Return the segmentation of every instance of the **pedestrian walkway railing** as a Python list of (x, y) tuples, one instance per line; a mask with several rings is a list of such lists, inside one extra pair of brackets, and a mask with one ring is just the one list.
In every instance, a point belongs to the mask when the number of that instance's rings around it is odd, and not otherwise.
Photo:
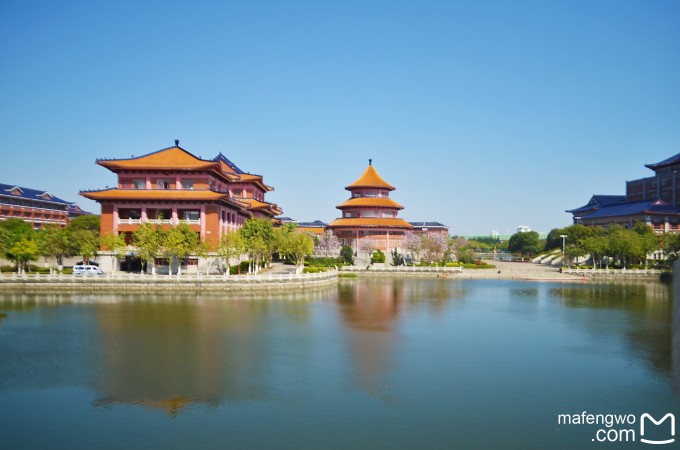
[(146, 282), (150, 283), (177, 282), (195, 282), (232, 283), (236, 284), (241, 283), (294, 282), (315, 281), (337, 279), (338, 275), (338, 269), (333, 269), (328, 271), (316, 273), (298, 274), (292, 273), (282, 274), (262, 273), (258, 274), (228, 275), (223, 274), (217, 275), (212, 274), (208, 275), (199, 273), (176, 275), (178, 274), (167, 275), (123, 272), (109, 273), (102, 275), (43, 274), (37, 273), (26, 273), (22, 274), (12, 273), (5, 273), (0, 276), (0, 282), (24, 281), (41, 282), (73, 282), (92, 283), (115, 282)]
[(341, 267), (341, 271), (359, 272), (359, 271), (382, 272), (405, 273), (429, 273), (433, 272), (450, 273), (458, 273), (463, 272), (463, 267), (451, 267), (429, 266), (388, 266), (370, 265), (368, 266), (345, 266)]
[(583, 276), (635, 276), (656, 275), (660, 275), (664, 271), (656, 269), (625, 269), (627, 268), (619, 269), (587, 269), (567, 268), (563, 268), (561, 273)]

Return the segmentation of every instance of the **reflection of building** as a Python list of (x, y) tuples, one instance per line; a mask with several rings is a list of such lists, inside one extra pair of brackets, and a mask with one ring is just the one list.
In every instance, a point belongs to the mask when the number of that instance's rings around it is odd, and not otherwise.
[(125, 159), (98, 159), (96, 163), (119, 175), (116, 187), (102, 190), (80, 192), (84, 197), (97, 201), (102, 205), (101, 228), (102, 235), (113, 233), (125, 233), (127, 242), (131, 242), (131, 236), (141, 223), (149, 222), (168, 227), (184, 221), (207, 242), (214, 247), (223, 233), (241, 227), (248, 217), (273, 217), (282, 212), (277, 206), (265, 201), (265, 193), (274, 189), (264, 184), (262, 176), (246, 173), (221, 154), (212, 159), (204, 160), (179, 147), (179, 141), (175, 141), (175, 146), (142, 156)]
[(665, 160), (655, 164), (647, 164), (646, 167), (654, 171), (654, 176), (626, 182), (626, 195), (594, 195), (586, 205), (566, 211), (573, 215), (574, 224), (598, 225), (620, 224), (631, 228), (636, 222), (643, 222), (649, 225), (657, 232), (680, 232), (680, 153)]
[(351, 192), (351, 198), (336, 207), (342, 211), (342, 217), (333, 221), (329, 227), (340, 240), (343, 245), (347, 245), (357, 250), (363, 250), (363, 247), (385, 250), (399, 247), (406, 231), (413, 230), (412, 225), (398, 217), (398, 211), (404, 208), (389, 197), (389, 193), (396, 189), (380, 176), (369, 159), (369, 165), (359, 179), (350, 184), (345, 189)]
[(52, 224), (64, 226), (73, 218), (79, 215), (90, 214), (81, 210), (77, 205), (54, 196), (46, 191), (5, 184), (0, 183), (0, 220), (15, 218), (21, 219), (29, 223), (36, 229), (41, 228), (47, 224)]

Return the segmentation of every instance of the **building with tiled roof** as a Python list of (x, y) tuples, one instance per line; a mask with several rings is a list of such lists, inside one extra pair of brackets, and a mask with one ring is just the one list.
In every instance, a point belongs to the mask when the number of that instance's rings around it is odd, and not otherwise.
[(635, 223), (640, 222), (648, 223), (656, 232), (680, 232), (680, 153), (657, 163), (644, 165), (655, 172), (654, 176), (626, 182), (626, 195), (594, 195), (586, 205), (566, 211), (573, 215), (573, 223), (588, 225), (602, 225), (619, 224), (632, 228)]
[(101, 234), (106, 235), (111, 233), (124, 234), (127, 242), (132, 242), (132, 234), (142, 223), (150, 222), (169, 227), (177, 224), (181, 221), (188, 223), (210, 247), (215, 248), (222, 234), (240, 227), (250, 217), (274, 217), (282, 212), (278, 206), (265, 200), (265, 194), (274, 189), (264, 183), (262, 176), (245, 172), (220, 153), (215, 158), (207, 160), (196, 156), (179, 146), (178, 140), (174, 146), (141, 156), (122, 159), (97, 159), (95, 163), (115, 173), (118, 177), (116, 187), (101, 190), (81, 191), (80, 195), (99, 202), (102, 208), (101, 223)]
[(416, 222), (411, 221), (410, 223), (415, 233), (425, 234), (440, 233), (445, 233), (448, 235), (449, 230), (448, 226), (436, 221)]
[(55, 196), (44, 190), (0, 183), (0, 220), (5, 220), (11, 218), (18, 218), (30, 223), (36, 230), (47, 224), (53, 224), (65, 227), (73, 217), (90, 213), (81, 210), (74, 202), (67, 201)]
[(356, 252), (371, 249), (389, 250), (393, 248), (399, 248), (406, 232), (412, 230), (413, 226), (406, 221), (398, 217), (398, 212), (404, 208), (388, 196), (396, 188), (382, 178), (369, 159), (369, 165), (358, 179), (344, 188), (352, 193), (350, 198), (336, 207), (342, 212), (342, 216), (329, 224), (329, 228), (340, 240), (342, 244), (354, 248)]

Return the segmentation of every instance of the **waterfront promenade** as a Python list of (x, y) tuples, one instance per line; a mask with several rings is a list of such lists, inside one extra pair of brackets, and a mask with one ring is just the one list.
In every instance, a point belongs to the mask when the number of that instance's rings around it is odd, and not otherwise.
[(641, 279), (653, 281), (658, 280), (661, 272), (657, 270), (590, 270), (574, 269), (561, 271), (556, 267), (520, 262), (494, 261), (485, 261), (496, 266), (492, 269), (465, 269), (458, 267), (395, 267), (387, 265), (361, 266), (347, 266), (338, 270), (309, 274), (295, 274), (290, 266), (275, 263), (272, 268), (260, 274), (226, 276), (222, 275), (186, 274), (181, 276), (173, 275), (156, 275), (120, 272), (98, 276), (52, 275), (4, 273), (0, 275), (0, 290), (30, 290), (35, 291), (56, 290), (60, 291), (75, 290), (137, 292), (170, 290), (189, 291), (202, 290), (225, 291), (294, 289), (336, 283), (341, 274), (362, 277), (424, 277), (446, 279), (492, 279), (530, 281), (580, 282), (590, 279)]

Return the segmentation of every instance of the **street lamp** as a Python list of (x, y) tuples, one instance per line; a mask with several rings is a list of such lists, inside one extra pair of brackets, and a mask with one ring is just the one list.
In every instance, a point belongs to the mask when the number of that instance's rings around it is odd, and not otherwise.
[(563, 234), (559, 236), (562, 238), (563, 242), (563, 249), (562, 247), (563, 253), (563, 265), (567, 265), (565, 264), (566, 260), (566, 241), (567, 235)]

